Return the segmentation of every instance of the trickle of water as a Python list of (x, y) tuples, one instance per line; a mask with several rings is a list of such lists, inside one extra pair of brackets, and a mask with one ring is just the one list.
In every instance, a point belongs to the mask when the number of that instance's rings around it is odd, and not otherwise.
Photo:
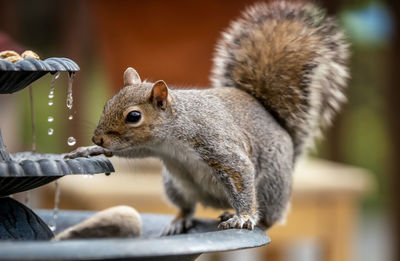
[(73, 116), (71, 115), (67, 118), (70, 120), (74, 119), (73, 118)]
[(31, 118), (32, 136), (32, 152), (36, 152), (36, 130), (35, 125), (34, 108), (34, 103), (33, 94), (33, 90), (31, 85), (29, 85), (30, 104), (31, 114)]
[(49, 100), (48, 105), (51, 106), (54, 104), (53, 100)]
[(48, 135), (53, 135), (54, 131), (52, 128), (49, 128), (48, 131)]
[(68, 109), (72, 109), (73, 103), (73, 99), (72, 94), (68, 94), (67, 97), (67, 104), (66, 102), (67, 106)]
[(53, 122), (54, 121), (54, 117), (50, 116), (48, 118), (48, 122)]
[(76, 143), (76, 139), (74, 137), (70, 136), (67, 140), (67, 144), (70, 146), (74, 146)]
[(68, 82), (67, 96), (66, 105), (68, 109), (72, 109), (73, 103), (72, 89), (73, 85), (73, 80), (75, 75), (74, 73), (70, 73), (69, 75)]
[(56, 72), (53, 79), (52, 79), (50, 87), (50, 92), (48, 96), (50, 99), (54, 98), (55, 84), (60, 75), (60, 72)]
[(58, 215), (59, 208), (58, 208), (60, 200), (60, 188), (58, 182), (59, 181), (55, 181), (55, 187), (54, 202), (54, 206), (52, 216), (52, 220), (48, 223), (50, 230), (54, 232), (56, 230), (57, 226), (56, 222)]

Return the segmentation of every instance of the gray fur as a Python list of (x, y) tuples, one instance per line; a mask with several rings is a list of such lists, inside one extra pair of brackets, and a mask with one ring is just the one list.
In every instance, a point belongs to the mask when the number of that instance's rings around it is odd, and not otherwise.
[(268, 4), (262, 3), (256, 4), (247, 9), (238, 20), (234, 21), (218, 43), (214, 60), (214, 66), (211, 80), (216, 87), (236, 87), (246, 91), (258, 99), (287, 130), (292, 137), (294, 142), (296, 155), (300, 155), (312, 142), (313, 138), (321, 134), (321, 128), (327, 127), (331, 122), (334, 115), (346, 99), (343, 92), (348, 78), (348, 69), (346, 65), (349, 54), (348, 47), (344, 34), (332, 17), (327, 17), (324, 11), (310, 3), (297, 3), (281, 1), (276, 1)]

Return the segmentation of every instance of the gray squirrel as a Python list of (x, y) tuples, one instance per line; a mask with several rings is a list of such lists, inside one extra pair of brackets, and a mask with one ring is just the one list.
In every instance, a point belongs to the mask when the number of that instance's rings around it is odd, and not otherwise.
[(223, 34), (217, 45), (211, 77), (212, 88), (184, 90), (169, 87), (162, 79), (153, 83), (142, 81), (135, 69), (129, 68), (124, 72), (124, 87), (107, 102), (92, 140), (97, 146), (79, 148), (69, 154), (70, 158), (103, 154), (130, 158), (159, 157), (164, 165), (162, 175), (166, 196), (179, 209), (179, 213), (165, 231), (166, 235), (186, 232), (193, 224), (192, 219), (197, 203), (219, 209), (233, 209), (236, 213), (224, 213), (220, 218), (219, 229), (243, 228), (251, 230), (257, 224), (267, 229), (284, 217), (291, 196), (292, 173), (295, 162), (312, 143), (313, 139), (321, 134), (321, 129), (329, 125), (334, 115), (346, 99), (343, 92), (349, 75), (346, 64), (349, 56), (348, 45), (344, 34), (333, 17), (327, 17), (324, 11), (312, 4), (277, 1), (266, 4), (260, 3), (250, 6)]

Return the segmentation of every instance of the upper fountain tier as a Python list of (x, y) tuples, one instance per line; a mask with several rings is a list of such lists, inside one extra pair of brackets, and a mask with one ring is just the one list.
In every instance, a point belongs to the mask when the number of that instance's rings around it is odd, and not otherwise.
[(79, 66), (71, 60), (66, 58), (49, 58), (45, 60), (39, 60), (31, 58), (26, 58), (26, 59), (13, 63), (6, 60), (0, 60), (0, 94), (13, 93), (23, 89), (33, 82), (50, 72), (51, 73), (55, 73), (58, 71), (67, 71), (70, 73), (72, 73), (80, 70)]
[[(18, 153), (10, 155), (6, 149), (2, 139), (0, 130), (0, 197), (27, 190), (39, 187), (65, 175), (78, 174), (88, 174), (107, 173), (114, 172), (114, 168), (107, 158), (98, 156), (89, 158), (63, 159), (63, 154), (40, 154), (28, 152)], [(43, 61), (31, 58), (26, 59), (13, 63), (6, 60), (0, 60), (0, 94), (13, 93), (23, 89), (41, 77), (48, 73), (54, 74), (59, 71), (68, 71), (70, 74), (80, 70), (79, 66), (71, 60), (66, 58), (49, 58)]]

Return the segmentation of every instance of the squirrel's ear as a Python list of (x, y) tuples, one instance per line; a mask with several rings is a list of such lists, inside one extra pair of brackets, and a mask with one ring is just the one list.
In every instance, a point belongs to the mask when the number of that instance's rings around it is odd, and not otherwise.
[(153, 105), (160, 109), (164, 110), (167, 108), (168, 96), (168, 88), (166, 84), (163, 80), (159, 80), (153, 84), (150, 97), (150, 101), (154, 104)]
[(124, 73), (124, 86), (134, 85), (138, 85), (141, 84), (141, 80), (138, 74), (134, 68), (128, 67)]

